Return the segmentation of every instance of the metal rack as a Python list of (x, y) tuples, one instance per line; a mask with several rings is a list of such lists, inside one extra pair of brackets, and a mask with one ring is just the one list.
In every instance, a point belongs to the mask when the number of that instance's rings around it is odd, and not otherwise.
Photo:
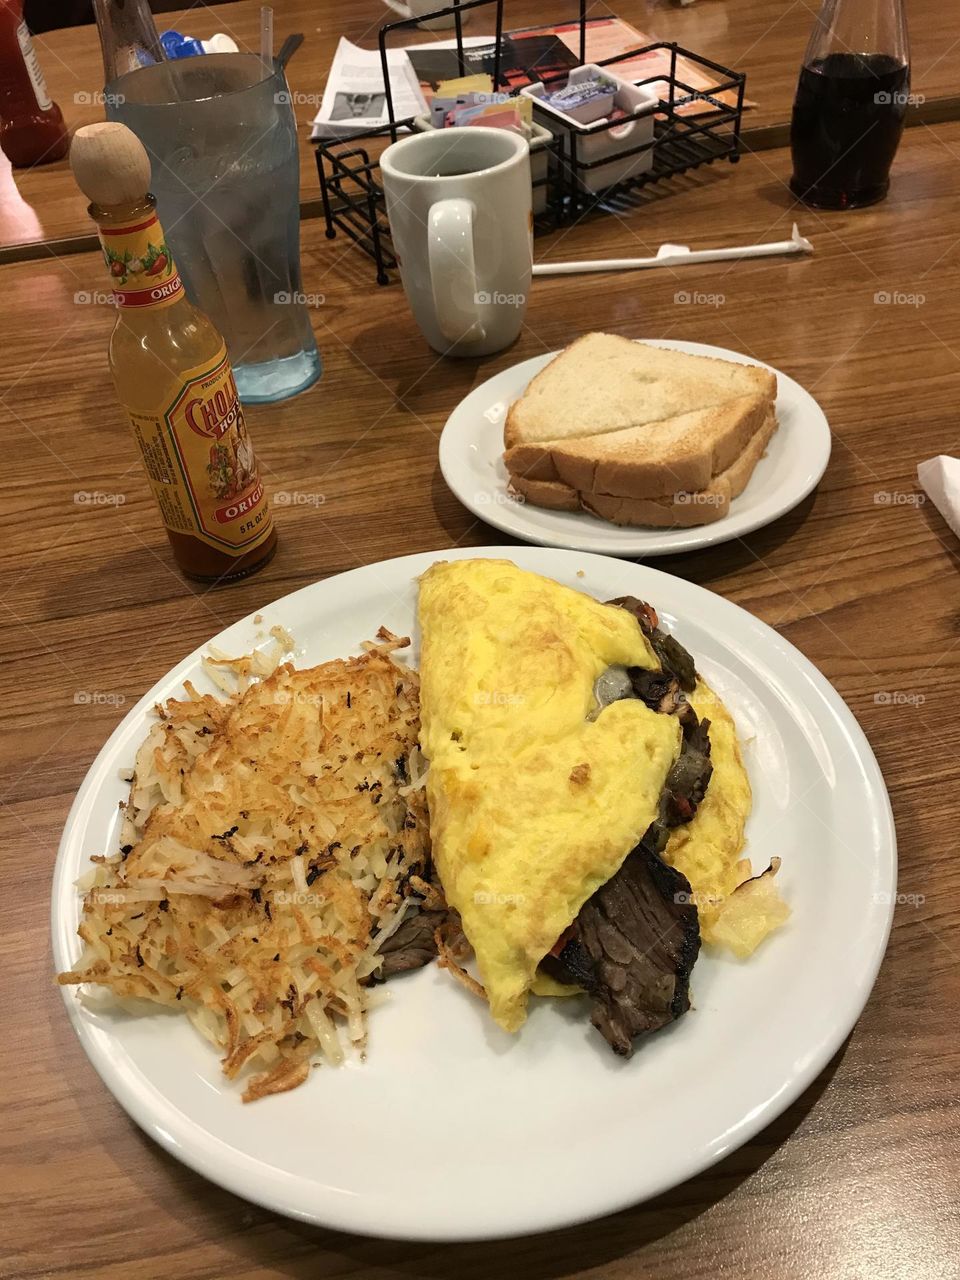
[[(735, 163), (740, 159), (740, 135), (746, 75), (735, 73), (672, 42), (658, 42), (597, 63), (616, 72), (618, 64), (657, 49), (671, 50), (670, 72), (667, 78), (668, 96), (660, 99), (660, 107), (655, 119), (653, 141), (634, 147), (627, 147), (588, 163), (579, 156), (581, 136), (574, 130), (561, 139), (556, 216), (559, 222), (600, 207), (613, 195), (661, 181), (723, 158)], [(585, 190), (580, 180), (584, 173), (615, 161), (624, 160), (652, 149), (653, 156), (651, 168), (597, 194)], [(682, 81), (676, 69), (680, 57), (720, 77), (707, 94)], [(677, 109), (693, 101), (705, 102), (705, 113), (685, 115)], [(591, 130), (593, 136), (623, 126), (624, 119)], [(718, 96), (726, 92), (736, 92), (736, 104), (728, 107)], [(661, 75), (631, 82), (641, 86), (664, 82)], [(548, 84), (562, 77), (550, 77), (542, 82)]]
[[(546, 209), (536, 220), (537, 230), (548, 230), (571, 219), (606, 210), (617, 197), (723, 159), (739, 161), (745, 76), (671, 42), (656, 42), (598, 62), (616, 74), (618, 66), (651, 51), (670, 49), (670, 73), (630, 82), (641, 86), (667, 83), (667, 97), (660, 96), (652, 141), (604, 155), (602, 159), (587, 161), (580, 155), (580, 139), (575, 129), (556, 136), (548, 154)], [(377, 283), (387, 285), (397, 264), (390, 237), (382, 186), (378, 180), (379, 162), (372, 149), (396, 140), (401, 131), (415, 127), (413, 118), (396, 120), (388, 70), (387, 44), (394, 31), (414, 29), (423, 20), (444, 16), (454, 16), (457, 61), (461, 74), (466, 74), (461, 15), (472, 9), (495, 9), (493, 84), (500, 89), (504, 0), (454, 0), (451, 5), (418, 18), (389, 23), (379, 30), (379, 44), (389, 123), (344, 139), (319, 140), (315, 149), (328, 239), (341, 232), (351, 238), (375, 261)], [(615, 160), (627, 159), (652, 149), (653, 157), (649, 169), (596, 193), (584, 190), (583, 174)], [(697, 90), (678, 75), (678, 62), (681, 58), (710, 74), (710, 91)], [(587, 3), (579, 0), (579, 66), (586, 62)], [(590, 131), (593, 136), (624, 125), (635, 116), (627, 116)], [(682, 110), (696, 100), (704, 103), (704, 111), (693, 114)], [(564, 78), (567, 72), (539, 78), (545, 86)], [(735, 94), (734, 106), (721, 101), (722, 94)]]

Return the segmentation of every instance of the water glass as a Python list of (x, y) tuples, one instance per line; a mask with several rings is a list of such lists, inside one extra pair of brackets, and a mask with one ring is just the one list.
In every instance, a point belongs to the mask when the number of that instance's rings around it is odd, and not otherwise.
[(240, 398), (245, 404), (281, 400), (307, 388), (320, 376), (321, 364), (302, 288), (299, 246), (299, 157), (296, 124), (283, 71), (266, 74), (264, 62), (254, 54), (208, 54), (138, 68), (116, 79), (105, 89), (106, 115), (129, 126), (148, 150), (152, 165), (152, 187), (162, 224), (190, 298), (222, 331), (233, 366)]

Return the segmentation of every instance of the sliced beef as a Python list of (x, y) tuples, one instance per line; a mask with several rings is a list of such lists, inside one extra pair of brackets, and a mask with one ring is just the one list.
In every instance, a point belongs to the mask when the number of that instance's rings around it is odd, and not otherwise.
[(579, 986), (588, 991), (594, 990), (596, 983), (596, 973), (593, 959), (580, 940), (578, 922), (568, 930), (569, 936), (557, 954), (550, 953), (541, 960), (539, 968), (549, 976), (562, 984)]
[(666, 827), (672, 828), (692, 820), (707, 791), (713, 770), (710, 758), (709, 720), (700, 721), (690, 705), (685, 703), (681, 721), (683, 736), (680, 754), (668, 773), (661, 799), (661, 820)]
[(658, 631), (651, 639), (652, 645), (665, 670), (672, 672), (678, 679), (682, 689), (686, 692), (693, 692), (697, 682), (697, 675), (693, 659), (686, 649), (672, 636)]
[(682, 731), (681, 751), (666, 779), (661, 799), (661, 820), (669, 829), (692, 819), (705, 796), (713, 770), (710, 758), (709, 720), (700, 721), (693, 707), (683, 696), (677, 678), (665, 672), (653, 672), (640, 668), (630, 668), (629, 672), (632, 684), (633, 696), (644, 702), (650, 709), (663, 714), (675, 714), (680, 722)]
[(659, 618), (655, 608), (648, 603), (632, 596), (615, 598), (606, 603), (625, 608), (635, 616), (645, 635), (650, 639), (659, 628)]
[(591, 1021), (618, 1055), (631, 1056), (635, 1037), (655, 1031), (683, 1014), (689, 1007), (689, 978), (701, 946), (698, 915), (686, 877), (663, 862), (644, 839), (628, 856), (618, 873), (592, 896), (579, 913), (577, 942), (592, 965), (592, 979), (587, 989), (592, 997)]
[(415, 970), (427, 964), (438, 956), (434, 932), (445, 920), (447, 913), (441, 910), (431, 911), (418, 910), (415, 914), (407, 917), (392, 936), (383, 943), (380, 949), (383, 960), (379, 973), (379, 980), (385, 980), (399, 973)]
[(664, 671), (675, 677), (685, 692), (692, 692), (696, 685), (697, 675), (693, 659), (686, 649), (672, 636), (660, 630), (658, 615), (651, 605), (634, 597), (629, 596), (617, 598), (608, 602), (626, 609), (636, 618), (659, 660)]
[(544, 958), (540, 967), (559, 982), (581, 986), (592, 998), (591, 1021), (619, 1056), (631, 1056), (635, 1037), (653, 1032), (682, 1015), (689, 1007), (689, 977), (701, 947), (698, 914), (687, 878), (662, 860), (656, 848), (665, 842), (666, 830), (655, 822), (612, 879), (595, 892), (582, 908), (559, 953)]
[(643, 702), (650, 709), (659, 713), (670, 714), (676, 712), (680, 704), (680, 686), (675, 676), (665, 671), (653, 671), (638, 667), (630, 667), (628, 671), (634, 696)]

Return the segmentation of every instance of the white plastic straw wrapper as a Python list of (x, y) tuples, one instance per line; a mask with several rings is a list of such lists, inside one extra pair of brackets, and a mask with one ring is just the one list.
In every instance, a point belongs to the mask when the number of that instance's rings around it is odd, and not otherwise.
[(813, 252), (813, 244), (801, 234), (794, 223), (790, 240), (760, 244), (693, 251), (686, 245), (662, 244), (655, 257), (546, 262), (534, 264), (533, 275), (568, 274), (631, 270), (667, 266), (688, 265), (702, 262), (793, 254), (808, 254)]

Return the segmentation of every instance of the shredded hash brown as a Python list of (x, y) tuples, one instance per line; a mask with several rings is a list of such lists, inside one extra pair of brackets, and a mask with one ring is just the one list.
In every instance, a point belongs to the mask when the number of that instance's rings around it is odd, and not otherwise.
[(366, 1011), (376, 998), (369, 984), (380, 964), (378, 948), (420, 903), (430, 877), (428, 824), (423, 789), (418, 784), (419, 685), (417, 675), (390, 655), (410, 642), (383, 631), (362, 656), (301, 670), (257, 654), (245, 659), (216, 658), (211, 665), (218, 684), (236, 691), (222, 699), (186, 686), (187, 697), (157, 708), (158, 720), (138, 754), (129, 802), (125, 808), (120, 854), (94, 857), (95, 869), (86, 880), (80, 936), (87, 945), (76, 969), (58, 976), (61, 984), (96, 984), (120, 998), (137, 997), (186, 1012), (198, 1030), (220, 1049), (225, 1075), (244, 1078), (244, 1102), (298, 1086), (318, 1059), (337, 1064), (344, 1059), (344, 1039), (363, 1050)]

